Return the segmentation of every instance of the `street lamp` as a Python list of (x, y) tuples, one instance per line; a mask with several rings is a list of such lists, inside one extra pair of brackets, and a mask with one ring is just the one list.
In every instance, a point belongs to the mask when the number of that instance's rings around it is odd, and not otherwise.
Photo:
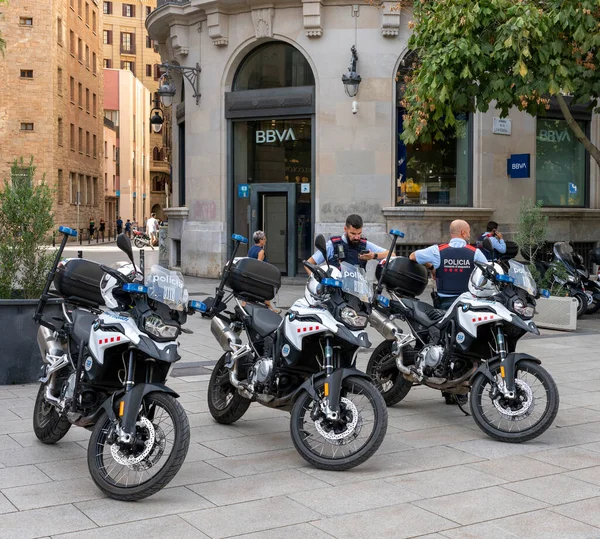
[(160, 79), (160, 85), (157, 91), (164, 106), (171, 106), (173, 102), (173, 98), (176, 92), (176, 88), (173, 83), (172, 79), (170, 75), (170, 70), (173, 70), (181, 72), (191, 85), (194, 92), (193, 97), (196, 97), (196, 103), (198, 106), (201, 95), (199, 91), (199, 78), (201, 70), (200, 66), (197, 62), (196, 67), (177, 66), (166, 63), (164, 64), (160, 64), (159, 67), (167, 69)]
[(164, 122), (164, 116), (160, 107), (160, 99), (158, 95), (156, 95), (154, 101), (154, 106), (151, 112), (150, 124), (154, 133), (160, 133), (162, 126)]
[(344, 85), (345, 92), (351, 99), (357, 95), (361, 81), (361, 78), (356, 71), (356, 66), (358, 59), (358, 57), (355, 44), (351, 48), (352, 56), (350, 65), (348, 68), (349, 73), (342, 76), (342, 81)]

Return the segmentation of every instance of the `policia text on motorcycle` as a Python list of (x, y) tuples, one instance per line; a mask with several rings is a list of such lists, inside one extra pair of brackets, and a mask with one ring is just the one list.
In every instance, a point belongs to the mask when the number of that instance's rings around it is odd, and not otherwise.
[(485, 263), (487, 262), (485, 255), (478, 249), (468, 244), (470, 237), (470, 225), (464, 220), (455, 220), (450, 225), (450, 240), (448, 244), (434, 245), (425, 249), (418, 250), (410, 254), (410, 259), (435, 270), (437, 290), (441, 301), (439, 306), (443, 309), (449, 308), (457, 297), (468, 290), (469, 279), (474, 268), (474, 261)]
[[(334, 236), (326, 243), (329, 264), (338, 267), (342, 261), (365, 268), (367, 261), (381, 259), (385, 259), (389, 251), (369, 241), (362, 236), (363, 220), (359, 215), (353, 214), (347, 217), (343, 236)], [(313, 264), (320, 265), (326, 262), (321, 253), (317, 251), (313, 255), (308, 261)]]

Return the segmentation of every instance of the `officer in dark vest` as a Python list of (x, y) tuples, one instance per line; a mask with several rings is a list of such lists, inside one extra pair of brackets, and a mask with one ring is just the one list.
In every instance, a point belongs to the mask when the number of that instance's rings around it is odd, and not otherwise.
[[(480, 235), (476, 242), (477, 248), (479, 248), (486, 257), (488, 261), (493, 261), (498, 259), (501, 255), (506, 253), (506, 244), (501, 233), (498, 230), (498, 223), (494, 221), (489, 221), (485, 232)], [(489, 238), (491, 243), (492, 251), (484, 248), (483, 239)]]
[[(353, 214), (347, 217), (343, 236), (333, 236), (327, 243), (327, 257), (330, 264), (337, 267), (344, 262), (364, 268), (369, 260), (386, 259), (388, 251), (362, 237), (363, 220), (359, 215)], [(313, 264), (320, 265), (326, 263), (321, 253), (317, 251), (313, 255), (308, 261)]]

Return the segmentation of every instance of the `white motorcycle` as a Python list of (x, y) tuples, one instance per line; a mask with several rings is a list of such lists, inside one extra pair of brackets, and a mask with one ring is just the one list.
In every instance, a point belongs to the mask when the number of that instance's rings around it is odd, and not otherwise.
[[(346, 264), (340, 270), (320, 267), (304, 262), (311, 272), (304, 299), (297, 300), (283, 319), (265, 306), (265, 301), (272, 300), (280, 284), (280, 273), (273, 265), (250, 258), (243, 258), (233, 262), (239, 244), (248, 242), (244, 237), (233, 235), (235, 244), (232, 259), (224, 268), (222, 279), (214, 297), (204, 301), (204, 315), (212, 318), (211, 330), (225, 352), (214, 368), (208, 387), (208, 403), (211, 414), (219, 423), (230, 424), (241, 418), (253, 400), (268, 407), (290, 411), (292, 440), (300, 455), (314, 466), (329, 470), (344, 470), (359, 465), (373, 455), (383, 441), (387, 428), (387, 410), (382, 397), (366, 374), (354, 368), (359, 347), (371, 347), (365, 330), (373, 293), (362, 270)], [(325, 239), (320, 235), (316, 241), (317, 249), (325, 252)], [(229, 312), (227, 304), (232, 298), (236, 305)], [(247, 336), (246, 343), (240, 337), (243, 330)], [(230, 292), (225, 299), (225, 286)]]

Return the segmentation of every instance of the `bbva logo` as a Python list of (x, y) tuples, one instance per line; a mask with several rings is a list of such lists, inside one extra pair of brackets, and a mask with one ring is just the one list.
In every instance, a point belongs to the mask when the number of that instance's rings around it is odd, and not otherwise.
[(298, 140), (297, 139), (294, 132), (292, 128), (281, 131), (277, 130), (257, 130), (256, 133), (255, 141), (257, 144), (268, 143), (279, 141), (281, 142), (290, 140), (294, 141)]
[(561, 131), (555, 130), (541, 130), (538, 136), (538, 140), (545, 142), (562, 142), (564, 141), (571, 142), (571, 138), (567, 129)]
[(512, 163), (512, 170), (518, 170), (525, 169), (527, 168), (527, 164), (525, 163)]

